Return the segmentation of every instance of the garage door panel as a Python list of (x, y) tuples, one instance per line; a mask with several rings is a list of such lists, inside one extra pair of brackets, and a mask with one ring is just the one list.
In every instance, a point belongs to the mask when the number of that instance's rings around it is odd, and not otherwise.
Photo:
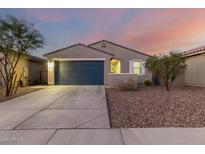
[(60, 85), (103, 85), (104, 83), (104, 62), (102, 61), (56, 61), (55, 64), (55, 84)]

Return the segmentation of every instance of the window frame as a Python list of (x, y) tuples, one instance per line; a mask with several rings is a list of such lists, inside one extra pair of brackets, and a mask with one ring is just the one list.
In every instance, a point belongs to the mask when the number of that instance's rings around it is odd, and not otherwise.
[[(145, 75), (145, 67), (143, 66), (145, 61), (144, 61), (141, 59), (134, 59), (130, 61), (129, 62), (129, 73), (135, 74), (139, 76)], [(140, 64), (140, 74), (138, 74), (134, 73), (134, 67), (135, 69), (134, 65), (134, 62), (139, 62)]]
[[(132, 66), (133, 74), (139, 75), (143, 74), (141, 73), (141, 69), (142, 65), (141, 67), (141, 61), (132, 61)], [(135, 67), (134, 65), (135, 63), (139, 63), (139, 67)], [(139, 69), (139, 74), (135, 73), (135, 69)]]

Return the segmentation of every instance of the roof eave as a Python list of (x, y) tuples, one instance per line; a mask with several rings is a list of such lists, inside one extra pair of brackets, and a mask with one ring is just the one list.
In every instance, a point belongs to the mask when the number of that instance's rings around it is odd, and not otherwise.
[(194, 56), (198, 55), (203, 54), (205, 53), (205, 50), (202, 51), (198, 52), (197, 52), (186, 54), (185, 54), (181, 57), (186, 57), (184, 58)]
[(49, 52), (43, 55), (45, 57), (48, 55), (53, 54), (60, 51), (70, 48), (81, 44), (79, 43), (75, 44), (74, 44), (70, 46), (58, 49), (51, 52)]

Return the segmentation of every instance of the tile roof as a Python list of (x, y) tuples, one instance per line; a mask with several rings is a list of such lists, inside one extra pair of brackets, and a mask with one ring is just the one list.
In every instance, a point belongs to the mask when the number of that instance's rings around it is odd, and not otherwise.
[(182, 52), (182, 55), (186, 57), (189, 56), (196, 55), (200, 54), (205, 53), (205, 46), (200, 46), (202, 47), (199, 47), (188, 50)]
[[(30, 60), (32, 60), (38, 62), (42, 62), (47, 61), (43, 58), (42, 58), (28, 54), (25, 54), (26, 57)], [(5, 58), (0, 56), (0, 60), (4, 59), (2, 58)]]
[(35, 56), (28, 54), (25, 55), (27, 56), (29, 60), (32, 60), (38, 62), (45, 62), (46, 60), (46, 59)]

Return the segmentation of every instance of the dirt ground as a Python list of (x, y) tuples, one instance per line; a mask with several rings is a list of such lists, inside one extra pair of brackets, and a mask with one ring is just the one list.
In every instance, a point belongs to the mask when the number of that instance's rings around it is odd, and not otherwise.
[(7, 97), (4, 97), (5, 89), (5, 88), (0, 87), (0, 102), (2, 102), (10, 99), (24, 95), (38, 90), (43, 89), (43, 88), (32, 86), (34, 87), (30, 86), (32, 87), (19, 87), (17, 93), (15, 95)]

